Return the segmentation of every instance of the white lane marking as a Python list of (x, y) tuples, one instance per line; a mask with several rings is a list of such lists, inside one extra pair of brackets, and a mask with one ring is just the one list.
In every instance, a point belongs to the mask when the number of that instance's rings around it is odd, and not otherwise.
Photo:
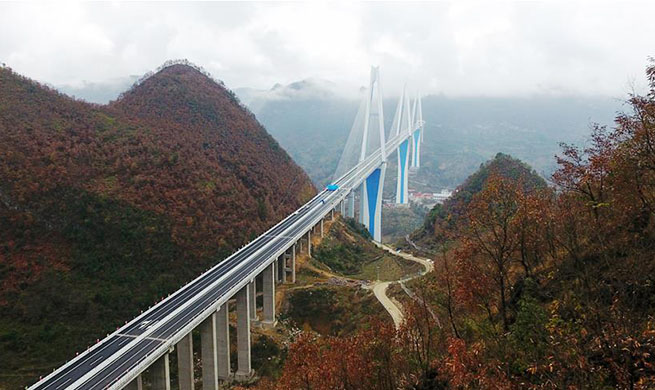
[(58, 386), (57, 385), (56, 389), (59, 389), (66, 385), (69, 381), (71, 381), (72, 378), (69, 378)]
[[(163, 342), (168, 341), (168, 339), (164, 339), (160, 338), (146, 336), (144, 339), (153, 340)], [(117, 336), (132, 338), (136, 338), (139, 336), (134, 335), (124, 334), (118, 334)]]
[(104, 359), (104, 356), (100, 356), (100, 357), (90, 363), (90, 366), (94, 366), (96, 364), (100, 361)]

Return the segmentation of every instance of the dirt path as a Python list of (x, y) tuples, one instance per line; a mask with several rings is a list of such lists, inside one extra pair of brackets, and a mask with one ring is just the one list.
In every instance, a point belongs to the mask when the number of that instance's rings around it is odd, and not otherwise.
[(403, 320), (403, 314), (396, 303), (389, 298), (386, 294), (386, 290), (390, 284), (395, 282), (375, 282), (372, 288), (375, 296), (384, 307), (391, 316), (393, 321), (396, 328), (399, 328)]
[(405, 282), (424, 275), (433, 270), (433, 264), (430, 260), (414, 256), (410, 254), (396, 251), (386, 245), (373, 241), (375, 245), (387, 251), (392, 254), (418, 263), (424, 266), (424, 271), (419, 274), (394, 281), (382, 282), (378, 281), (371, 284), (368, 288), (372, 289), (376, 297), (385, 308), (392, 318), (396, 328), (399, 328), (403, 320), (403, 315), (400, 304), (396, 301), (389, 298), (386, 294), (387, 287), (394, 283), (399, 283), (403, 286)]

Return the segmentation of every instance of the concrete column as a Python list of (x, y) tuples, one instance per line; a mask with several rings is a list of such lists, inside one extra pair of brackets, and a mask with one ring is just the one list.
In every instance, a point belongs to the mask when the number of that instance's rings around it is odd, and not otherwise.
[(193, 355), (193, 349), (192, 334), (189, 333), (177, 343), (176, 347), (177, 351), (178, 367), (178, 381), (180, 390), (194, 390)]
[(275, 291), (274, 268), (275, 261), (262, 271), (263, 280), (262, 286), (263, 288), (263, 316), (262, 325), (269, 327), (273, 327), (275, 324)]
[(334, 221), (335, 210), (333, 208), (331, 211), (331, 221)]
[(277, 258), (274, 262), (273, 260), (273, 274), (274, 280), (276, 283), (279, 282), (279, 278), (278, 263)]
[(256, 279), (255, 277), (251, 283), (249, 283), (250, 294), (251, 300), (250, 298), (250, 303), (249, 310), (251, 321), (257, 321), (258, 319), (256, 309)]
[(168, 352), (160, 358), (151, 366), (152, 378), (152, 390), (170, 390), (170, 376), (169, 357)]
[(141, 375), (139, 375), (123, 389), (128, 390), (143, 390), (143, 386), (142, 379)]
[(351, 218), (354, 218), (355, 214), (355, 194), (352, 190), (348, 196), (348, 199), (347, 216)]
[(303, 238), (299, 239), (298, 243), (299, 245), (299, 251), (302, 252), (303, 248), (303, 239), (301, 239)]
[(310, 258), (311, 256), (311, 231), (308, 231), (307, 236), (307, 253)]
[(323, 219), (321, 219), (320, 224), (320, 230), (321, 238), (325, 237), (324, 236), (324, 228)]
[(251, 363), (251, 359), (250, 318), (248, 311), (250, 296), (248, 287), (246, 286), (239, 291), (236, 295), (237, 313), (237, 339), (238, 361), (237, 371), (235, 375), (235, 379), (246, 379), (250, 378), (252, 374)]
[(296, 281), (296, 263), (295, 265), (296, 259), (296, 247), (294, 244), (292, 247), (291, 266), (291, 283), (295, 283)]
[(278, 259), (278, 266), (279, 278), (281, 282), (282, 283), (286, 283), (286, 256), (283, 252)]
[(201, 350), (202, 368), (203, 390), (214, 390), (218, 389), (217, 347), (216, 336), (216, 321), (217, 315), (213, 312), (201, 325)]
[(224, 380), (229, 379), (231, 373), (230, 362), (230, 352), (229, 329), (229, 309), (228, 304), (226, 301), (216, 313), (216, 326), (217, 334), (216, 332), (217, 345), (218, 375), (219, 379)]

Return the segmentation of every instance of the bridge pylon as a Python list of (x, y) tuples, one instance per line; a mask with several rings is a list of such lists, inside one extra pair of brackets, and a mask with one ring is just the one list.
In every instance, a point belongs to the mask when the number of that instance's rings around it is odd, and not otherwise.
[(422, 107), (421, 102), (420, 95), (416, 94), (418, 95), (414, 101), (412, 112), (412, 122), (413, 126), (412, 141), (412, 158), (411, 167), (416, 168), (420, 168), (420, 148), (423, 141), (423, 128)]
[[(372, 67), (369, 88), (367, 92), (365, 108), (364, 125), (359, 162), (363, 162), (367, 158), (368, 146), (375, 151), (378, 142), (381, 150), (380, 165), (364, 179), (360, 187), (360, 222), (366, 226), (374, 240), (381, 241), (381, 225), (382, 193), (386, 169), (386, 147), (383, 109), (382, 92), (380, 81), (379, 67)], [(374, 131), (379, 132), (376, 138)]]
[(392, 131), (395, 136), (405, 134), (405, 138), (400, 144), (397, 151), (398, 163), (397, 177), (396, 196), (396, 204), (406, 204), (409, 202), (408, 185), (408, 170), (410, 162), (410, 147), (408, 138), (411, 130), (411, 118), (409, 108), (409, 98), (407, 97), (406, 88), (404, 88), (398, 104), (392, 125)]

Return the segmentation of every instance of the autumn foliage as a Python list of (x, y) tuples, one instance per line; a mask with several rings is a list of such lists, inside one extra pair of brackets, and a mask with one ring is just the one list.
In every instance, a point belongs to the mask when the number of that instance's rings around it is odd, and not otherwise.
[[(617, 116), (615, 129), (595, 127), (585, 148), (564, 144), (550, 188), (514, 160), (501, 154), (466, 181), (451, 200), (433, 210), (423, 230), (413, 236), (431, 249), (436, 271), (409, 286), (420, 292), (441, 320), (432, 322), (430, 311), (413, 304), (406, 307), (406, 325), (387, 337), (395, 381), (393, 387), (382, 387), (376, 380), (348, 388), (485, 389), (655, 389), (655, 185), (655, 64), (646, 69), (651, 91), (646, 96), (630, 96), (631, 112)], [(297, 358), (292, 347), (283, 377), (287, 384), (295, 374), (290, 370)], [(348, 349), (349, 362), (365, 370), (370, 361), (363, 362), (357, 354)], [(301, 341), (313, 345), (340, 345), (340, 340)], [(361, 335), (369, 341), (357, 341), (359, 346), (376, 339), (376, 334)], [(310, 361), (300, 371), (315, 369), (316, 365)]]
[(26, 373), (9, 387), (18, 388), (50, 370), (43, 363), (59, 365), (89, 343), (175, 289), (267, 229), (311, 197), (315, 191), (307, 176), (236, 98), (233, 93), (195, 67), (184, 63), (170, 63), (106, 106), (93, 105), (66, 96), (4, 68), (0, 69), (0, 356), (0, 376), (14, 378), (18, 367), (42, 367)]

